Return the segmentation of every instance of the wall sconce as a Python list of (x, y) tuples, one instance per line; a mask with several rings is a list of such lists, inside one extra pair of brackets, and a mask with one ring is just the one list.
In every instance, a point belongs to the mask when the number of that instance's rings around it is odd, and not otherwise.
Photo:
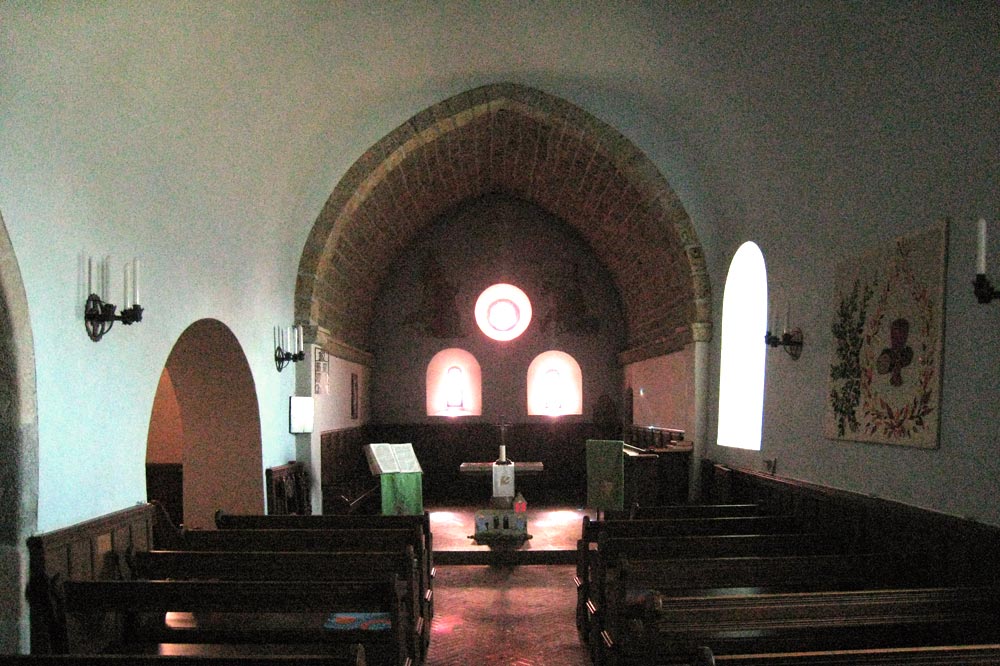
[(274, 327), (274, 358), (277, 371), (281, 372), (289, 363), (301, 361), (305, 358), (302, 327), (298, 326), (282, 328)]
[(87, 333), (92, 341), (97, 342), (113, 327), (114, 322), (119, 321), (125, 326), (142, 321), (143, 308), (139, 304), (139, 260), (135, 258), (124, 266), (124, 297), (122, 311), (116, 315), (117, 305), (107, 302), (110, 286), (110, 257), (106, 256), (100, 261), (95, 270), (93, 257), (87, 257), (87, 296), (84, 307), (84, 320)]
[(977, 266), (977, 274), (973, 283), (974, 293), (979, 303), (984, 304), (989, 303), (1000, 296), (1000, 292), (994, 288), (986, 275), (986, 220), (981, 217), (978, 221)]
[(765, 343), (772, 347), (783, 347), (793, 360), (798, 360), (801, 356), (803, 344), (803, 334), (800, 328), (796, 328), (789, 330), (785, 330), (780, 336), (773, 334), (770, 330), (765, 333)]
[[(770, 324), (768, 329), (765, 334), (765, 344), (771, 347), (783, 347), (786, 352), (791, 356), (793, 360), (798, 360), (801, 356), (803, 344), (803, 334), (800, 328), (789, 329), (788, 324), (790, 307), (786, 304), (784, 319), (783, 331), (780, 336), (772, 332)], [(777, 330), (777, 320), (775, 319), (773, 330)]]

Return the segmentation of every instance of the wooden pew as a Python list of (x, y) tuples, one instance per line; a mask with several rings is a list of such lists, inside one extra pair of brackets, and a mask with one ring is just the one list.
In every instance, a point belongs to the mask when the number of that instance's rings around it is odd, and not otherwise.
[(415, 549), (424, 564), (426, 572), (423, 577), (426, 582), (424, 604), (427, 610), (428, 620), (433, 616), (433, 581), (435, 574), (433, 559), (433, 536), (431, 531), (429, 514), (425, 512), (420, 515), (277, 515), (231, 514), (218, 510), (215, 515), (215, 522), (217, 529), (411, 529), (415, 526), (419, 528), (424, 540)]
[(1000, 644), (972, 645), (958, 645), (857, 650), (846, 650), (767, 654), (723, 655), (716, 656), (706, 647), (691, 666), (997, 666), (1000, 662)]
[(307, 654), (285, 655), (236, 654), (226, 655), (196, 655), (86, 654), (4, 655), (0, 656), (3, 663), (12, 666), (300, 666), (366, 666), (365, 654), (362, 645), (355, 645), (350, 654), (340, 655), (313, 655)]
[[(650, 536), (658, 532), (651, 530), (642, 536), (621, 536), (614, 526), (628, 521), (613, 521), (611, 529), (602, 529), (603, 521), (594, 522), (584, 519), (584, 536), (577, 542), (576, 573), (574, 580), (577, 590), (577, 626), (580, 631), (586, 632), (589, 625), (587, 604), (591, 594), (591, 580), (594, 576), (593, 572), (603, 566), (602, 560), (626, 555), (633, 558), (712, 557), (730, 557), (756, 555), (769, 555), (843, 552), (851, 543), (831, 535), (796, 531), (785, 533), (680, 534), (668, 536)], [(729, 524), (734, 529), (751, 529), (745, 522), (737, 525)], [(666, 529), (678, 529), (673, 521), (665, 521), (672, 525)], [(695, 521), (683, 521), (683, 526), (691, 526)], [(648, 524), (655, 521), (634, 521)], [(749, 526), (761, 526), (758, 522)]]
[(424, 547), (425, 543), (421, 524), (414, 524), (400, 528), (366, 528), (320, 529), (316, 528), (266, 529), (178, 530), (168, 539), (156, 544), (156, 548), (173, 550), (248, 551), (353, 551), (362, 550), (403, 552), (410, 546), (418, 556), (421, 575), (419, 583), (423, 604), (423, 614), (429, 622), (433, 612), (433, 602), (430, 561), (431, 553)]
[(593, 520), (588, 516), (583, 516), (581, 536), (577, 543), (577, 578), (586, 582), (591, 556), (591, 551), (600, 539), (637, 539), (738, 534), (749, 535), (804, 533), (808, 526), (798, 519), (789, 516), (756, 515), (750, 516), (694, 518), (616, 520)]
[(737, 594), (874, 589), (889, 589), (903, 586), (930, 585), (932, 576), (914, 572), (902, 562), (892, 560), (882, 553), (854, 554), (839, 553), (823, 555), (732, 557), (688, 559), (629, 560), (625, 558), (608, 567), (595, 582), (593, 595), (588, 604), (590, 643), (599, 650), (605, 634), (612, 637), (623, 634), (628, 623), (643, 622), (643, 600), (657, 596), (713, 596)]
[[(162, 644), (259, 645), (264, 654), (279, 654), (283, 646), (290, 646), (293, 654), (307, 648), (312, 655), (360, 643), (365, 646), (368, 663), (412, 666), (419, 658), (412, 650), (413, 640), (406, 634), (404, 586), (396, 578), (377, 581), (86, 581), (65, 581), (61, 586), (62, 613), (66, 644), (74, 651), (74, 636), (107, 614), (120, 618), (120, 630), (117, 640), (100, 651), (111, 653), (141, 654), (158, 651)], [(388, 613), (391, 628), (381, 631), (352, 630), (338, 631), (324, 627), (336, 612), (365, 612)], [(165, 619), (167, 613), (192, 613), (189, 624), (168, 623)]]
[(655, 505), (636, 505), (620, 511), (614, 510), (607, 510), (604, 515), (604, 520), (660, 519), (669, 518), (695, 518), (732, 517), (762, 515), (766, 513), (760, 505), (755, 503), (743, 504), (693, 504)]
[(595, 521), (584, 515), (581, 539), (591, 542), (596, 541), (602, 533), (614, 538), (685, 536), (704, 534), (750, 534), (785, 533), (807, 531), (810, 526), (800, 518), (787, 515), (753, 515), (747, 516), (701, 517), (651, 519), (603, 520)]
[(716, 656), (729, 654), (774, 653), (996, 643), (1000, 637), (1000, 589), (989, 587), (947, 587), (685, 597), (653, 594), (640, 623), (632, 623), (621, 635), (601, 635), (605, 650), (601, 651), (599, 664), (674, 664), (693, 657), (701, 646), (708, 646)]
[(323, 552), (301, 551), (297, 552), (257, 551), (178, 551), (158, 550), (133, 553), (130, 559), (132, 570), (136, 579), (303, 581), (339, 581), (376, 580), (397, 577), (404, 584), (405, 620), (413, 642), (414, 651), (425, 656), (430, 636), (430, 619), (424, 616), (421, 603), (420, 574), (417, 560), (412, 548), (408, 547), (405, 551)]

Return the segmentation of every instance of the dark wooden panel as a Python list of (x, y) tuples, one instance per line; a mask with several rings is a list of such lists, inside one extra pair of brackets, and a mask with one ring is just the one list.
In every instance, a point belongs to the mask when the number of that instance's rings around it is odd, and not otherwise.
[(312, 511), (310, 495), (310, 484), (307, 471), (303, 463), (291, 461), (287, 464), (266, 468), (265, 473), (265, 479), (267, 498), (267, 515), (310, 515)]
[(366, 426), (322, 432), (320, 436), (323, 514), (370, 513), (380, 509), (377, 491), (378, 481), (370, 475), (363, 449), (364, 445), (373, 441)]
[(146, 463), (147, 500), (156, 501), (162, 505), (175, 525), (183, 525), (183, 465), (179, 463)]
[[(450, 421), (425, 424), (370, 424), (359, 427), (321, 433), (322, 478), (325, 513), (346, 513), (349, 508), (345, 505), (379, 484), (368, 469), (363, 449), (366, 444), (374, 442), (412, 443), (424, 472), (424, 501), (434, 503), (483, 503), (489, 501), (490, 485), (482, 478), (459, 474), (459, 466), (464, 462), (491, 462), (497, 458), (502, 440), (498, 424), (477, 422)], [(515, 461), (544, 463), (545, 470), (543, 474), (519, 477), (517, 486), (529, 503), (562, 504), (582, 504), (586, 498), (586, 474), (585, 443), (587, 439), (607, 438), (607, 431), (595, 423), (554, 421), (509, 424), (504, 437), (508, 456)], [(647, 444), (666, 447), (659, 454), (655, 480), (644, 483), (642, 492), (648, 504), (686, 502), (690, 451), (677, 447), (677, 439), (683, 437), (683, 432), (667, 429), (636, 428), (634, 432), (653, 437)], [(377, 490), (366, 506), (368, 511), (379, 511)], [(655, 491), (649, 490), (649, 482), (656, 485)]]
[(865, 541), (902, 556), (919, 555), (927, 567), (949, 572), (954, 579), (993, 584), (1000, 584), (1000, 528), (888, 500), (749, 470), (715, 466), (712, 493), (714, 497), (725, 497), (726, 501), (759, 503), (770, 511), (795, 515), (851, 540)]
[(125, 553), (131, 550), (147, 550), (153, 542), (153, 528), (156, 512), (163, 510), (152, 504), (142, 504), (65, 528), (29, 537), (27, 544), (29, 552), (29, 587), (27, 595), (31, 610), (31, 648), (33, 652), (46, 653), (53, 650), (51, 629), (55, 611), (52, 604), (52, 581), (79, 580), (109, 580), (120, 578)]

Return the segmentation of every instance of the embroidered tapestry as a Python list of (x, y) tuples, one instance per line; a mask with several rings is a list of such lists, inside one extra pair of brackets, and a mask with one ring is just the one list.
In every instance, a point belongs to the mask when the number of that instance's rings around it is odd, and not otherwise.
[(825, 427), (827, 438), (928, 448), (938, 447), (947, 226), (944, 220), (923, 232), (903, 238), (840, 263), (836, 276), (829, 391)]

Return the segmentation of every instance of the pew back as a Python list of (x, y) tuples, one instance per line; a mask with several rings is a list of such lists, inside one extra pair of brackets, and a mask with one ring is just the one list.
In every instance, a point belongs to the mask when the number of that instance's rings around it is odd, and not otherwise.
[(713, 597), (676, 597), (653, 595), (642, 623), (624, 628), (618, 636), (609, 632), (601, 637), (613, 663), (659, 663), (657, 655), (694, 655), (699, 647), (707, 645), (716, 655), (965, 644), (995, 643), (999, 637), (998, 589), (985, 587), (953, 587), (721, 596)]
[(90, 654), (2, 655), (3, 663), (13, 666), (298, 666), (367, 666), (364, 649), (360, 644), (352, 646), (342, 654), (327, 654), (263, 655), (250, 653), (244, 654), (183, 655), (137, 654)]
[[(84, 630), (94, 618), (108, 613), (120, 617), (121, 631), (117, 642), (105, 648), (112, 652), (144, 653), (163, 643), (219, 643), (249, 645), (266, 645), (269, 653), (275, 645), (312, 646), (365, 644), (367, 653), (385, 656), (392, 665), (407, 666), (417, 657), (405, 617), (403, 602), (404, 589), (396, 577), (382, 580), (358, 581), (67, 581), (61, 586), (67, 645), (74, 645), (73, 635)], [(356, 613), (364, 612), (389, 614), (388, 631), (332, 631), (331, 614), (338, 612)], [(166, 613), (192, 613), (189, 624), (171, 625), (163, 621)]]
[(635, 505), (625, 510), (607, 510), (604, 515), (605, 520), (685, 518), (733, 517), (759, 515), (765, 513), (761, 505), (752, 503), (742, 504), (693, 504), (655, 505)]

